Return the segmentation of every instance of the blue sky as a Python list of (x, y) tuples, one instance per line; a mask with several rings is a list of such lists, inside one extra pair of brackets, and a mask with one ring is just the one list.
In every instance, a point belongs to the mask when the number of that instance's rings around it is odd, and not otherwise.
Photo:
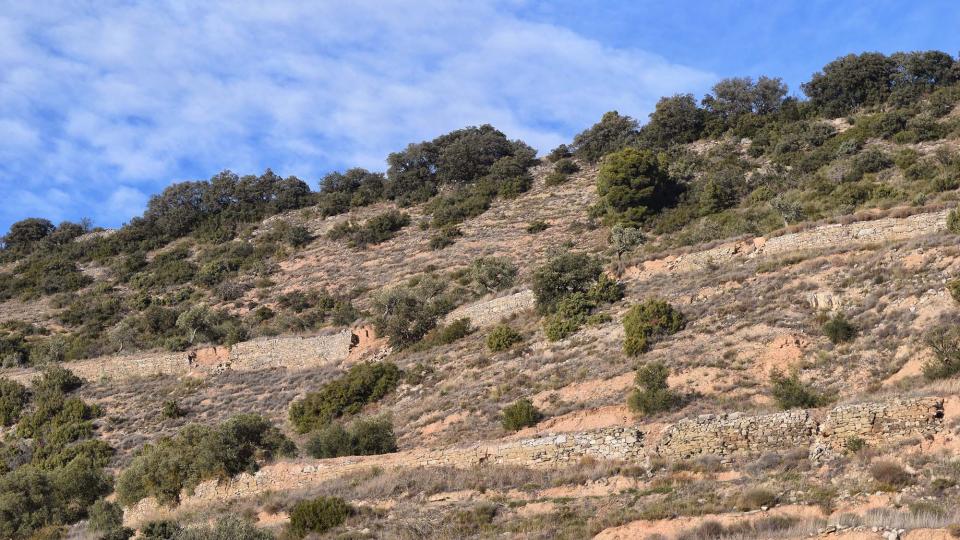
[(0, 0), (0, 190), (0, 232), (23, 217), (40, 216), (56, 221), (89, 217), (99, 226), (116, 226), (141, 213), (148, 197), (174, 181), (208, 178), (223, 169), (256, 174), (269, 167), (282, 176), (296, 175), (314, 187), (323, 173), (352, 166), (383, 170), (386, 153), (459, 127), (487, 122), (545, 152), (594, 122), (610, 108), (644, 120), (659, 96), (682, 92), (705, 93), (717, 79), (728, 76), (782, 75), (793, 91), (823, 64), (847, 52), (939, 49), (957, 55), (960, 4), (948, 1), (573, 1), (323, 1), (55, 1), (38, 3)]

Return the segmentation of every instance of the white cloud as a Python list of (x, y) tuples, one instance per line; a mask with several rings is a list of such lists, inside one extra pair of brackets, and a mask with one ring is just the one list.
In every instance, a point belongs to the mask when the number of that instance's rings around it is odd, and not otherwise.
[[(43, 10), (16, 1), (0, 2), (0, 156), (0, 187), (24, 189), (38, 198), (51, 183), (70, 195), (59, 213), (70, 216), (93, 215), (114, 224), (142, 211), (143, 196), (174, 180), (209, 176), (224, 168), (253, 173), (269, 166), (281, 174), (295, 174), (311, 182), (330, 169), (353, 165), (382, 168), (386, 154), (403, 146), (469, 124), (490, 123), (544, 151), (566, 140), (611, 108), (643, 119), (660, 95), (704, 89), (714, 76), (641, 51), (612, 48), (560, 27), (523, 20), (510, 13), (510, 2), (278, 2), (116, 2), (46, 4)], [(6, 222), (44, 208), (36, 203), (0, 213)]]

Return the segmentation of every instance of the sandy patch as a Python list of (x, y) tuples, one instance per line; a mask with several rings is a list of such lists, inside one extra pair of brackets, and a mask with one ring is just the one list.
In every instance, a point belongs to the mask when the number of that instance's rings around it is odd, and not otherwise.
[(631, 372), (608, 379), (599, 379), (571, 384), (556, 390), (549, 390), (540, 392), (533, 396), (532, 401), (537, 407), (543, 407), (555, 401), (563, 401), (571, 403), (585, 402), (600, 397), (604, 397), (622, 393), (631, 387), (634, 382), (635, 374)]
[(534, 503), (529, 503), (517, 509), (517, 514), (522, 517), (531, 517), (537, 515), (551, 513), (557, 510), (557, 505), (552, 502), (532, 502)]
[(568, 432), (594, 430), (609, 427), (631, 425), (635, 423), (635, 417), (626, 405), (615, 405), (580, 411), (576, 411), (563, 415), (548, 419), (534, 426), (518, 431), (512, 438), (531, 438), (545, 432)]
[(788, 371), (802, 362), (809, 343), (808, 339), (801, 335), (795, 334), (784, 334), (773, 339), (766, 347), (757, 362), (758, 380), (765, 380), (772, 370)]
[(538, 498), (562, 498), (602, 497), (612, 495), (630, 489), (637, 489), (644, 483), (634, 478), (618, 475), (609, 478), (601, 479), (584, 485), (576, 486), (562, 486), (541, 490), (538, 494)]
[(792, 516), (800, 518), (815, 518), (821, 515), (819, 509), (811, 506), (789, 505), (771, 509), (767, 512), (718, 514), (693, 517), (679, 517), (674, 519), (654, 520), (639, 520), (620, 526), (607, 529), (595, 536), (595, 540), (626, 540), (641, 539), (652, 534), (660, 534), (669, 538), (695, 527), (708, 520), (716, 521), (724, 525), (728, 525), (742, 521), (771, 516)]

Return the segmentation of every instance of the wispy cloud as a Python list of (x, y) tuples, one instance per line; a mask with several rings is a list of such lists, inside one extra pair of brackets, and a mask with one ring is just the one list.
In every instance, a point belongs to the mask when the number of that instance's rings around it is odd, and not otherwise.
[(327, 170), (354, 165), (382, 168), (386, 154), (406, 144), (466, 125), (488, 122), (544, 151), (562, 142), (612, 108), (643, 118), (659, 96), (680, 91), (702, 91), (714, 76), (643, 51), (611, 47), (559, 26), (534, 22), (514, 14), (512, 2), (300, 2), (275, 0), (271, 2), (53, 2), (41, 9), (15, 0), (0, 3), (0, 185), (11, 201), (0, 210), (0, 228), (28, 215), (45, 215), (57, 219), (90, 216), (99, 224), (114, 225), (142, 211), (145, 198), (171, 181), (207, 177), (224, 168), (253, 173), (268, 168), (313, 182)]

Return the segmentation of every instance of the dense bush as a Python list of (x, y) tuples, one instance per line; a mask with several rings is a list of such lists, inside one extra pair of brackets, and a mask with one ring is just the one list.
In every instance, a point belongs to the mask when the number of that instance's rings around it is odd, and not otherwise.
[(785, 376), (775, 371), (770, 374), (771, 386), (771, 392), (781, 409), (808, 408), (818, 407), (826, 403), (827, 399), (808, 385), (802, 382), (797, 373)]
[(5, 427), (12, 426), (19, 418), (21, 413), (29, 401), (29, 395), (26, 388), (18, 382), (8, 379), (4, 377), (0, 377), (0, 426)]
[(604, 157), (597, 176), (597, 191), (600, 198), (598, 209), (608, 223), (641, 224), (651, 215), (674, 203), (680, 188), (661, 165), (656, 155), (649, 151), (632, 148), (626, 148)]
[(635, 381), (636, 386), (628, 398), (628, 405), (633, 411), (649, 415), (674, 409), (681, 402), (680, 397), (670, 389), (668, 383), (669, 369), (665, 364), (658, 362), (645, 364), (637, 369)]
[(573, 152), (577, 158), (589, 163), (594, 163), (598, 161), (604, 156), (627, 146), (636, 140), (638, 123), (628, 116), (621, 116), (616, 110), (605, 113), (599, 122), (588, 129), (575, 136), (572, 146)]
[(438, 231), (435, 235), (430, 238), (429, 245), (432, 250), (438, 250), (443, 249), (452, 245), (456, 242), (456, 239), (463, 236), (463, 232), (456, 226), (445, 226)]
[(670, 335), (679, 331), (685, 326), (686, 322), (684, 315), (665, 301), (657, 299), (647, 299), (642, 303), (632, 306), (624, 317), (623, 322), (625, 337), (623, 352), (629, 356), (637, 356), (648, 351), (654, 341), (660, 337)]
[(396, 210), (392, 210), (377, 215), (369, 219), (362, 225), (358, 225), (350, 221), (343, 222), (332, 228), (328, 233), (328, 237), (333, 240), (346, 239), (351, 246), (362, 249), (368, 246), (384, 242), (394, 237), (396, 233), (410, 223), (409, 215)]
[(822, 325), (822, 329), (825, 335), (829, 338), (832, 343), (837, 344), (847, 342), (853, 340), (857, 334), (857, 329), (846, 319), (845, 315), (841, 313), (837, 313)]
[(307, 442), (305, 448), (308, 454), (315, 458), (329, 458), (356, 455), (375, 455), (395, 452), (397, 448), (396, 438), (391, 420), (385, 417), (356, 420), (345, 429), (340, 423), (331, 423), (315, 431)]
[(559, 302), (564, 297), (577, 292), (586, 292), (596, 281), (602, 273), (602, 267), (600, 261), (586, 254), (571, 252), (564, 252), (549, 259), (546, 264), (536, 269), (533, 274), (532, 281), (532, 289), (536, 297), (538, 309), (543, 314), (555, 312)]
[(481, 257), (474, 260), (469, 267), (469, 274), (471, 279), (479, 288), (481, 294), (508, 289), (514, 285), (518, 271), (517, 265), (505, 257)]
[(289, 530), (294, 537), (301, 538), (310, 533), (323, 533), (342, 524), (355, 510), (343, 500), (336, 497), (319, 497), (311, 500), (303, 500), (296, 503), (289, 512), (290, 519)]
[(523, 341), (523, 337), (515, 330), (510, 326), (506, 324), (499, 324), (491, 330), (486, 339), (486, 345), (491, 352), (500, 352), (506, 350)]
[(542, 413), (527, 399), (521, 399), (503, 409), (502, 414), (501, 422), (504, 428), (509, 431), (517, 431), (525, 427), (536, 425), (543, 417)]
[[(385, 187), (385, 194), (403, 204), (408, 204), (425, 201), (436, 194), (442, 185), (465, 186), (476, 183), (494, 173), (498, 178), (489, 178), (490, 183), (494, 184), (494, 191), (499, 189), (498, 181), (509, 177), (504, 185), (514, 182), (514, 166), (518, 164), (523, 168), (522, 178), (526, 173), (526, 169), (532, 162), (535, 151), (520, 141), (509, 141), (503, 133), (488, 125), (477, 127), (468, 127), (442, 135), (432, 140), (410, 145), (403, 151), (390, 154), (388, 158), (388, 181)], [(517, 158), (514, 162), (502, 162), (495, 171), (494, 166), (500, 159)]]
[(361, 168), (353, 168), (341, 173), (336, 171), (326, 175), (320, 182), (320, 193), (318, 197), (317, 206), (324, 217), (345, 213), (351, 209), (369, 205), (383, 198), (385, 178), (382, 173), (374, 173)]
[(390, 392), (399, 384), (403, 372), (395, 365), (388, 362), (373, 362), (354, 365), (344, 375), (325, 384), (318, 391), (309, 393), (303, 399), (292, 402), (289, 412), (291, 422), (299, 432), (304, 433), (327, 425), (340, 416), (357, 413), (364, 405), (378, 401)]
[(102, 538), (112, 540), (117, 540), (130, 538), (134, 534), (133, 530), (123, 526), (123, 509), (118, 505), (100, 498), (89, 508), (88, 525), (88, 529), (101, 534)]
[(152, 444), (145, 445), (118, 478), (116, 488), (118, 501), (127, 507), (148, 496), (154, 496), (161, 504), (177, 504), (182, 490), (190, 490), (202, 481), (213, 478), (229, 478), (242, 472), (254, 472), (262, 462), (278, 456), (293, 456), (296, 451), (294, 444), (266, 420), (257, 415), (244, 414), (233, 417), (216, 428), (202, 425), (191, 425), (184, 428), (174, 437), (165, 437)]
[(643, 141), (655, 147), (666, 148), (675, 144), (680, 144), (692, 142), (700, 137), (705, 126), (705, 112), (697, 107), (695, 100), (691, 94), (660, 98), (650, 116), (650, 120), (641, 131), (641, 137)]

